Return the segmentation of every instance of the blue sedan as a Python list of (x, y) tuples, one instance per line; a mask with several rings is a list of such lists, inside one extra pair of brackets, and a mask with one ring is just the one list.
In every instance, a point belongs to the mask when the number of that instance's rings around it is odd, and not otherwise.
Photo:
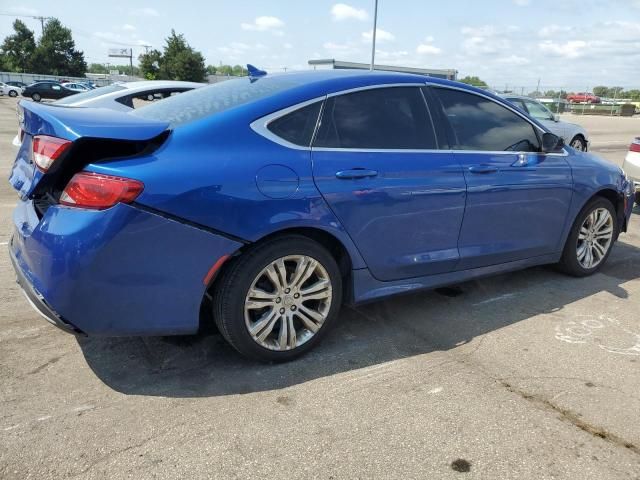
[(355, 71), (323, 71), (241, 78), (197, 89), (130, 113), (20, 102), (21, 145), (9, 180), (20, 196), (14, 215), (15, 229), (9, 247), (18, 280), (32, 304), (47, 320), (72, 333), (97, 336), (190, 334), (214, 324), (230, 344), (247, 357), (265, 361), (287, 361), (313, 348), (336, 321), (342, 303), (357, 303), (543, 264), (555, 264), (568, 275), (585, 276), (596, 272), (604, 265), (619, 234), (627, 229), (633, 203), (633, 187), (621, 169), (593, 155), (567, 147), (537, 121), (497, 96), (459, 83), (400, 73)]

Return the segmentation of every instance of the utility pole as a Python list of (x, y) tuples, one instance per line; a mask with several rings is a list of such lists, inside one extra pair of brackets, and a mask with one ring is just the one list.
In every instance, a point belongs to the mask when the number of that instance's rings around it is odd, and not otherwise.
[(52, 17), (38, 16), (34, 16), (31, 18), (33, 18), (40, 21), (41, 23), (41, 30), (42, 34), (44, 30), (44, 24), (45, 20), (49, 20), (53, 18)]
[(373, 71), (374, 69), (375, 54), (376, 40), (377, 22), (378, 4), (378, 0), (374, 0), (374, 16), (372, 36), (372, 46), (371, 59), (370, 70)]
[(130, 53), (129, 57), (130, 61), (130, 74), (132, 78), (133, 76), (133, 65), (132, 60), (133, 52), (131, 47), (130, 49)]

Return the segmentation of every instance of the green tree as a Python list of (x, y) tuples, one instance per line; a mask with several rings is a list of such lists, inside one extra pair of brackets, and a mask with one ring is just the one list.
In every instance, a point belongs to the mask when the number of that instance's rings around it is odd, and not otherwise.
[(201, 82), (205, 80), (206, 72), (204, 58), (202, 54), (190, 47), (182, 34), (177, 35), (173, 29), (171, 35), (167, 38), (160, 64), (159, 78), (166, 79)]
[(34, 73), (40, 73), (64, 76), (84, 76), (87, 70), (87, 65), (82, 51), (76, 50), (74, 41), (72, 37), (71, 30), (63, 26), (59, 20), (54, 18), (48, 21), (45, 25), (42, 36), (39, 40), (33, 56), (33, 67)]
[(606, 86), (597, 86), (593, 88), (593, 94), (600, 97), (605, 97), (609, 96), (609, 88)]
[(237, 76), (244, 76), (248, 74), (247, 70), (240, 65), (234, 65), (232, 71), (232, 75)]
[(162, 60), (162, 54), (158, 49), (153, 49), (144, 54), (139, 55), (139, 66), (141, 74), (143, 75), (145, 79), (152, 80), (158, 79), (159, 77), (160, 64)]
[(482, 88), (487, 88), (488, 84), (476, 76), (467, 76), (459, 80), (460, 82), (477, 87)]
[(87, 71), (88, 73), (101, 74), (105, 74), (109, 73), (109, 72), (107, 68), (104, 64), (98, 63), (91, 63), (88, 67)]
[(221, 75), (226, 75), (228, 76), (233, 74), (233, 68), (229, 65), (222, 65), (218, 67), (217, 68), (216, 74)]
[(15, 33), (6, 37), (0, 48), (0, 62), (2, 69), (15, 72), (29, 72), (32, 68), (32, 62), (33, 56), (36, 46), (34, 35), (20, 19), (14, 21), (13, 26)]
[(217, 71), (217, 67), (216, 67), (213, 65), (207, 65), (206, 67), (206, 71), (207, 75), (215, 75)]

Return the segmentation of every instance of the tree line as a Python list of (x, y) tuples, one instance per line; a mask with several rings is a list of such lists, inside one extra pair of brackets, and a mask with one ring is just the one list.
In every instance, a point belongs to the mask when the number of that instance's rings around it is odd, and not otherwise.
[[(13, 22), (13, 33), (5, 37), (0, 47), (0, 71), (76, 77), (81, 77), (88, 73), (108, 74), (111, 69), (130, 73), (130, 65), (117, 65), (109, 66), (98, 63), (87, 64), (83, 52), (77, 49), (70, 29), (66, 27), (57, 19), (52, 18), (44, 26), (42, 35), (37, 41), (34, 33), (20, 19)], [(133, 67), (133, 74), (148, 79), (165, 79), (203, 82), (208, 74), (235, 76), (247, 75), (246, 69), (239, 65), (205, 66), (204, 56), (188, 44), (184, 36), (172, 30), (162, 50), (154, 49), (138, 56), (139, 65)]]

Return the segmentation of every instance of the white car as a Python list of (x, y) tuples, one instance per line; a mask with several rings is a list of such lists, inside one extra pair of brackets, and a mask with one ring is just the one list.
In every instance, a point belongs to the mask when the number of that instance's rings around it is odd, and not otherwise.
[(159, 80), (157, 81), (141, 81), (116, 83), (84, 92), (57, 100), (52, 104), (79, 107), (106, 108), (121, 111), (126, 111), (143, 106), (149, 102), (159, 100), (172, 95), (204, 86), (206, 84), (194, 82)]
[(7, 95), (14, 98), (20, 96), (22, 91), (20, 87), (9, 85), (3, 82), (0, 82), (0, 95)]
[(564, 142), (568, 145), (577, 150), (584, 151), (588, 151), (589, 138), (585, 129), (579, 125), (567, 122), (561, 121), (558, 115), (554, 114), (543, 104), (529, 97), (510, 95), (503, 95), (504, 98), (537, 120), (550, 130), (554, 134), (563, 138)]
[(635, 186), (635, 200), (637, 204), (640, 204), (640, 137), (636, 137), (630, 146), (622, 167), (629, 179), (633, 181)]
[(91, 90), (89, 87), (81, 83), (66, 82), (66, 83), (61, 84), (65, 87), (72, 90), (80, 92), (85, 92)]

